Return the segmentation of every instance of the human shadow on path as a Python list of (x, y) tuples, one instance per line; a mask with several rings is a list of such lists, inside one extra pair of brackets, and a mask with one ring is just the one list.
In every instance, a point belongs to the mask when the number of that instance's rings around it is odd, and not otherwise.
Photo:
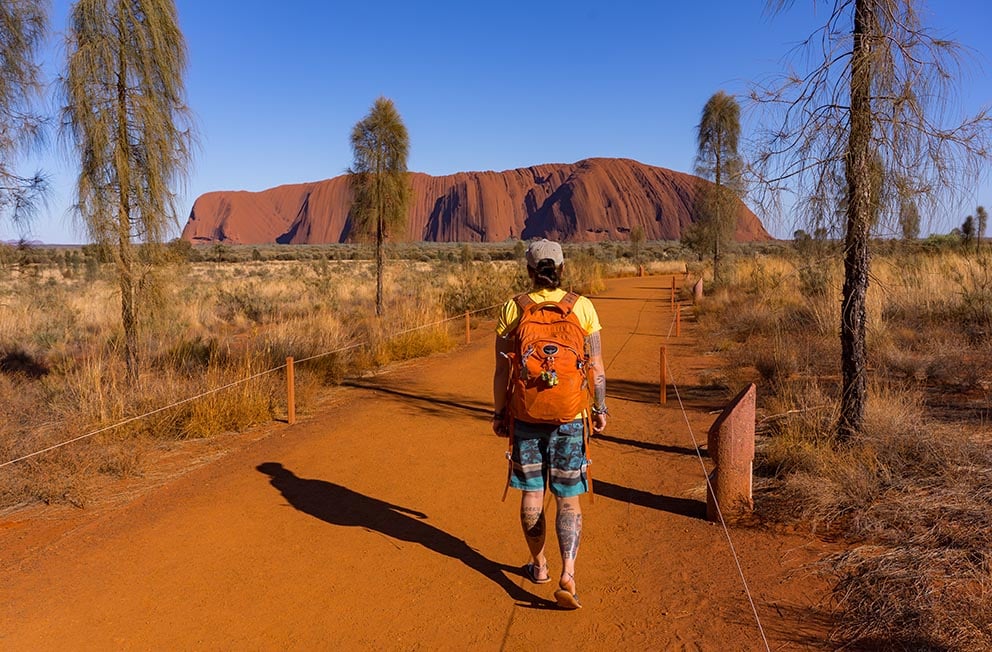
[(506, 576), (505, 571), (522, 576), (522, 569), (494, 562), (452, 535), (425, 522), (427, 514), (364, 495), (329, 481), (301, 478), (277, 462), (265, 462), (255, 468), (269, 477), (269, 481), (295, 509), (333, 525), (364, 528), (378, 532), (395, 539), (419, 544), (430, 550), (459, 561), (496, 583), (514, 600), (534, 606), (547, 606), (551, 603), (523, 589)]
[(669, 512), (673, 514), (699, 519), (705, 519), (706, 513), (706, 506), (704, 502), (690, 499), (671, 497), (652, 493), (642, 490), (617, 485), (597, 478), (593, 485), (594, 494), (622, 502), (629, 503), (652, 509)]

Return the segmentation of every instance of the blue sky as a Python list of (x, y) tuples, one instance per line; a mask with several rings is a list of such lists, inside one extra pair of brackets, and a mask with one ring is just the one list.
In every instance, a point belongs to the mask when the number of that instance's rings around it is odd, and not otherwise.
[[(197, 195), (214, 190), (260, 190), (282, 184), (326, 179), (343, 173), (351, 162), (349, 131), (381, 94), (394, 100), (411, 134), (410, 170), (439, 175), (469, 170), (501, 170), (543, 163), (567, 163), (590, 157), (625, 157), (681, 171), (692, 171), (695, 131), (703, 103), (717, 90), (745, 95), (749, 83), (781, 72), (790, 49), (826, 20), (827, 4), (798, 0), (785, 14), (767, 16), (764, 1), (672, 2), (617, 0), (613, 2), (393, 2), (361, 3), (249, 0), (233, 3), (204, 0), (177, 0), (177, 8), (189, 51), (188, 102), (196, 117), (200, 146), (179, 204), (177, 235)], [(972, 50), (967, 76), (962, 82), (961, 110), (972, 112), (992, 101), (992, 4), (985, 0), (948, 0), (926, 4), (923, 22)], [(23, 161), (23, 172), (41, 166), (52, 178), (48, 207), (23, 231), (0, 218), (0, 241), (25, 237), (51, 243), (79, 243), (87, 240), (69, 213), (76, 171), (66, 157), (40, 153)], [(946, 233), (978, 204), (992, 206), (992, 184), (987, 173), (983, 182), (957, 206), (945, 207), (924, 229)], [(52, 0), (52, 40), (45, 56), (50, 81), (61, 71), (68, 0)], [(775, 235), (788, 237), (797, 225), (792, 216), (768, 216), (764, 223)]]

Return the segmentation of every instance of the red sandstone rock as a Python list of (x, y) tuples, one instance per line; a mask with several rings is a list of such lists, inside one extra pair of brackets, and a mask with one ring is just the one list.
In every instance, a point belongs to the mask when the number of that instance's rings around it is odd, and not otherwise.
[[(648, 240), (676, 240), (696, 218), (694, 207), (698, 186), (709, 183), (695, 176), (624, 159), (593, 158), (566, 165), (549, 164), (498, 172), (468, 172), (436, 177), (412, 172), (413, 200), (404, 234), (392, 234), (394, 239), (410, 241), (493, 242), (514, 238), (546, 237), (567, 242), (590, 242), (627, 239), (630, 230), (640, 224)], [(349, 234), (348, 211), (352, 201), (346, 175), (323, 181), (281, 186), (260, 192), (220, 191), (207, 193), (196, 199), (181, 237), (195, 243), (265, 244), (269, 243), (313, 244), (346, 242)], [(741, 203), (735, 236), (738, 241), (761, 241), (771, 239), (756, 216)]]

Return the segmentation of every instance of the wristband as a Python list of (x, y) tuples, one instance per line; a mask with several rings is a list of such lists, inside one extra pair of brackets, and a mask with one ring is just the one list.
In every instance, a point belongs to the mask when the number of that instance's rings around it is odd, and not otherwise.
[(608, 409), (605, 405), (600, 408), (595, 406), (591, 407), (591, 413), (594, 415), (608, 415), (609, 413)]
[(503, 411), (494, 411), (492, 414), (492, 419), (495, 420), (501, 420), (505, 417), (505, 412)]

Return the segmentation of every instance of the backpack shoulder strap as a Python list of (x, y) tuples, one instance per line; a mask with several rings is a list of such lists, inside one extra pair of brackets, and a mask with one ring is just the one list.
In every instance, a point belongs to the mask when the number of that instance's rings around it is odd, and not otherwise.
[(580, 297), (580, 295), (574, 292), (569, 292), (558, 302), (565, 310), (566, 317), (573, 309), (575, 304)]
[(526, 293), (522, 293), (514, 297), (514, 300), (518, 306), (522, 314), (528, 312), (528, 307), (532, 310), (536, 310), (538, 306), (555, 305), (560, 309), (564, 318), (572, 313), (574, 306), (580, 295), (574, 292), (568, 292), (560, 301), (549, 301), (538, 303)]
[(527, 292), (515, 295), (514, 300), (521, 311), (523, 311), (530, 305), (536, 302), (531, 298)]

